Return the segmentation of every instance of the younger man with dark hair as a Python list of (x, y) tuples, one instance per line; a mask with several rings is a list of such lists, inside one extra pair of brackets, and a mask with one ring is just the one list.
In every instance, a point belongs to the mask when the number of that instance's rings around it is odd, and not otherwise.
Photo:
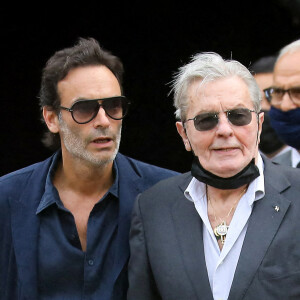
[(119, 58), (102, 49), (95, 39), (80, 39), (78, 45), (56, 52), (48, 61), (43, 71), (40, 100), (44, 120), (49, 130), (44, 141), (49, 147), (59, 148), (52, 157), (42, 162), (4, 176), (0, 178), (0, 243), (1, 247), (0, 264), (0, 299), (73, 299), (126, 299), (127, 281), (127, 263), (129, 255), (128, 235), (132, 205), (137, 195), (161, 179), (175, 175), (175, 172), (149, 165), (121, 155), (118, 151), (121, 135), (122, 120), (128, 111), (129, 102), (123, 94), (121, 89), (123, 67)]

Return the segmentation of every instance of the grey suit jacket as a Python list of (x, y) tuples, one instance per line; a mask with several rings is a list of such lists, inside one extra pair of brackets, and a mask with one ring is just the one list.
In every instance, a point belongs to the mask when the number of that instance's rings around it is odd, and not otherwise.
[(292, 166), (292, 151), (290, 150), (287, 151), (273, 158), (272, 159), (273, 162), (283, 165), (288, 166)]
[[(202, 235), (202, 221), (193, 204), (184, 197), (183, 193), (192, 178), (190, 172), (159, 183), (139, 196), (136, 201), (131, 226), (130, 238), (131, 256), (129, 264), (129, 285), (128, 300), (152, 300), (156, 299), (177, 300), (194, 300), (198, 299), (213, 300), (206, 267)], [(300, 299), (300, 170), (283, 166), (275, 165), (266, 158), (264, 171), (265, 179), (265, 197), (255, 203), (249, 220), (248, 227), (228, 299), (233, 300), (271, 300)], [(279, 211), (274, 210), (275, 206), (279, 206)]]

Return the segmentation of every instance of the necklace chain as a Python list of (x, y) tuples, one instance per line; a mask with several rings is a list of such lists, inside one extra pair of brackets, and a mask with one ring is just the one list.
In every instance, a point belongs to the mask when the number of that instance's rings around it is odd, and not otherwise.
[[(247, 188), (247, 186), (241, 193), (238, 198), (234, 201), (233, 205), (230, 209), (228, 213), (224, 219), (223, 217), (223, 220), (219, 217), (221, 223), (214, 228), (214, 233), (217, 239), (221, 239), (222, 246), (225, 242), (226, 237), (229, 227), (226, 223), (226, 220), (230, 215), (232, 211), (235, 207), (236, 203), (241, 199), (242, 195), (246, 192)], [(216, 223), (217, 221), (217, 219), (215, 211), (208, 193), (207, 184), (206, 186), (206, 191), (207, 199), (210, 204), (211, 205), (215, 221)]]

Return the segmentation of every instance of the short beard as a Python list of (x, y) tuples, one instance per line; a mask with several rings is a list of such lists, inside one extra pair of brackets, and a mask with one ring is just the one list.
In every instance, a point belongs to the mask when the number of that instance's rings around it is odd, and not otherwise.
[[(121, 138), (121, 133), (122, 125), (120, 125), (119, 132), (113, 136), (115, 144), (115, 150), (110, 156), (106, 157), (98, 157), (94, 155), (85, 149), (85, 147), (92, 138), (86, 139), (81, 138), (78, 134), (72, 131), (64, 121), (59, 113), (58, 120), (59, 118), (60, 130), (61, 131), (60, 135), (66, 149), (73, 157), (84, 161), (90, 165), (94, 167), (102, 167), (112, 162), (115, 158), (118, 152)], [(108, 129), (97, 129), (97, 133), (104, 136), (111, 135)]]

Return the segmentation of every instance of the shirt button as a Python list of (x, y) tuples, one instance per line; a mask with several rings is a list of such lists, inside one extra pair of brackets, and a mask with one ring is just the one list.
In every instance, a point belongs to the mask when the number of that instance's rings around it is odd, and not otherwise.
[(94, 262), (91, 258), (89, 261), (88, 259), (88, 264), (91, 266), (95, 265), (94, 264)]

